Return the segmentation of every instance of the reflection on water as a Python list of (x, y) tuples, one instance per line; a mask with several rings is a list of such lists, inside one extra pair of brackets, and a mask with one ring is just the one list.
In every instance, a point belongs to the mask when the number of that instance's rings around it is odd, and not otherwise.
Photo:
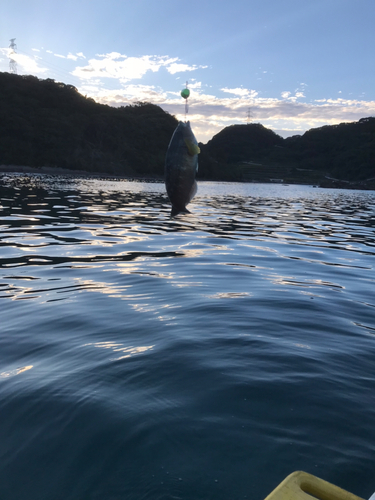
[(291, 471), (303, 468), (366, 498), (373, 492), (374, 425), (375, 285), (375, 192), (331, 190), (300, 186), (200, 182), (198, 194), (189, 207), (192, 213), (171, 219), (169, 202), (163, 184), (100, 179), (79, 179), (38, 175), (28, 176), (14, 174), (0, 176), (0, 303), (1, 309), (0, 412), (4, 417), (0, 422), (0, 498), (146, 498), (263, 498)]
[(31, 364), (30, 366), (26, 366), (22, 367), (6, 372), (4, 372), (0, 373), (0, 378), (5, 378), (14, 376), (24, 372), (34, 367)]
[(152, 347), (156, 347), (151, 345), (152, 346), (125, 347), (121, 344), (105, 341), (107, 342), (101, 342), (85, 344), (86, 347), (92, 345), (97, 348), (107, 349), (111, 350), (116, 353), (125, 353), (119, 357), (111, 358), (111, 360), (116, 361), (127, 358), (140, 353), (143, 353), (154, 348)]

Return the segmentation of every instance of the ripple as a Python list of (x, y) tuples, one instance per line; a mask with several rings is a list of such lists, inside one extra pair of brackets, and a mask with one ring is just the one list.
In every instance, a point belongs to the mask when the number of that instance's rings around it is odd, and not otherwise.
[(210, 498), (242, 498), (250, 492), (263, 499), (262, 484), (276, 484), (292, 470), (308, 469), (359, 494), (373, 478), (375, 406), (371, 404), (375, 375), (374, 313), (375, 193), (314, 189), (308, 186), (286, 186), (199, 182), (199, 194), (190, 205), (191, 213), (170, 219), (170, 206), (163, 184), (101, 179), (15, 175), (0, 176), (0, 291), (1, 315), (0, 362), (1, 458), (0, 489), (4, 497), (53, 498), (58, 490), (65, 498)]

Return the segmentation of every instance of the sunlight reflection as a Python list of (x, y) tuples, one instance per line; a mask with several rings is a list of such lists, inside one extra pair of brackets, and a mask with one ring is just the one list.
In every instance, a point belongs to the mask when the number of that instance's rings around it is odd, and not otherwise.
[(33, 365), (29, 365), (20, 368), (4, 372), (0, 373), (0, 378), (6, 378), (14, 376), (24, 372), (33, 368)]
[(123, 344), (116, 343), (107, 341), (108, 342), (101, 342), (84, 344), (84, 346), (93, 346), (97, 348), (108, 349), (112, 350), (114, 352), (125, 353), (122, 356), (114, 358), (110, 358), (111, 361), (115, 361), (131, 357), (138, 354), (144, 353), (148, 351), (153, 349), (156, 345), (144, 346), (129, 346), (123, 347)]
[(308, 345), (296, 343), (294, 343), (295, 346), (301, 348), (307, 349), (311, 349), (312, 348)]
[(336, 283), (325, 281), (320, 279), (298, 280), (291, 276), (291, 277), (276, 276), (272, 276), (272, 281), (274, 284), (289, 285), (306, 288), (317, 287), (328, 287), (337, 290), (344, 289), (345, 287)]
[[(200, 282), (196, 281), (197, 282), (192, 281), (180, 282), (174, 281), (172, 284), (172, 286), (179, 288), (200, 287), (204, 286), (203, 283), (204, 282)], [(183, 278), (187, 278), (184, 276), (180, 277)]]
[[(137, 232), (136, 228), (133, 225), (126, 228), (114, 227), (91, 226), (87, 223), (83, 229), (80, 229), (77, 236), (80, 240), (92, 245), (112, 246), (118, 244), (127, 244), (137, 242), (141, 242), (151, 239), (147, 234), (142, 233), (142, 231)], [(71, 236), (74, 233), (70, 233)]]
[[(171, 279), (175, 273), (162, 273), (154, 270), (150, 271), (143, 271), (140, 266), (140, 264), (144, 260), (144, 256), (143, 258), (138, 258), (138, 263), (130, 262), (126, 262), (116, 263), (116, 267), (118, 271), (122, 274), (135, 274), (166, 279)], [(165, 264), (160, 264), (150, 264), (154, 267), (165, 267)]]
[[(108, 295), (113, 298), (117, 298), (121, 300), (126, 300), (131, 308), (138, 313), (151, 313), (160, 321), (170, 321), (175, 319), (175, 316), (161, 314), (161, 309), (172, 309), (177, 307), (169, 304), (153, 304), (154, 296), (149, 293), (123, 293), (130, 290), (133, 285), (129, 284), (123, 285), (117, 285), (113, 283), (109, 283), (92, 280), (84, 280), (80, 278), (75, 278), (75, 281), (79, 283), (74, 289), (84, 289), (90, 292), (97, 292)], [(154, 275), (151, 273), (143, 273), (149, 275)], [(164, 278), (169, 276), (160, 276)], [(71, 290), (67, 290), (69, 293)]]
[(123, 295), (122, 291), (126, 290), (132, 286), (131, 284), (119, 285), (95, 280), (78, 278), (74, 278), (74, 281), (79, 284), (75, 286), (88, 291), (97, 293), (97, 292), (114, 297), (129, 298), (127, 295)]
[(211, 295), (207, 295), (208, 298), (218, 299), (233, 298), (242, 298), (251, 296), (252, 294), (245, 292), (218, 292), (218, 293)]

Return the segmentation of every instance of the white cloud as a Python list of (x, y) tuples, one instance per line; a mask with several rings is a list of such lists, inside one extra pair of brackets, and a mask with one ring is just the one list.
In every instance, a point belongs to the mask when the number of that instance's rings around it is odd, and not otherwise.
[[(77, 54), (72, 54), (70, 51), (67, 56), (64, 55), (55, 53), (53, 54), (54, 56), (59, 58), (72, 60), (77, 62), (78, 58), (86, 59), (86, 58), (82, 52), (76, 53)], [(46, 50), (46, 52), (52, 54), (53, 52), (50, 50)], [(33, 50), (37, 50), (40, 52), (38, 49), (31, 49)]]
[[(27, 55), (18, 53), (12, 53), (11, 56), (13, 60), (17, 63), (19, 73), (34, 74), (43, 74), (47, 72), (47, 69), (39, 66), (37, 59), (41, 59), (37, 57), (31, 57)], [(8, 48), (0, 48), (0, 53), (9, 58), (10, 53)]]
[(226, 88), (221, 88), (220, 90), (227, 93), (233, 94), (237, 96), (254, 98), (259, 94), (255, 90), (251, 90), (242, 88), (236, 88), (232, 89)]
[[(278, 131), (284, 131), (283, 135), (301, 133), (311, 128), (329, 124), (354, 121), (367, 116), (375, 116), (375, 101), (365, 101), (363, 97), (357, 100), (346, 100), (336, 93), (337, 99), (323, 99), (307, 102), (305, 96), (306, 84), (298, 82), (298, 88), (293, 91), (284, 91), (277, 97), (263, 97), (261, 92), (240, 86), (231, 88), (222, 87), (216, 96), (212, 89), (191, 77), (188, 86), (191, 92), (189, 100), (190, 107), (188, 116), (199, 141), (206, 142), (215, 134), (228, 125), (247, 122), (248, 110), (250, 105), (252, 121)], [(82, 94), (93, 97), (96, 101), (116, 107), (133, 103), (137, 101), (151, 102), (158, 105), (181, 120), (185, 119), (184, 101), (180, 95), (186, 77), (176, 82), (177, 78), (169, 75), (206, 68), (202, 66), (184, 64), (178, 57), (148, 55), (139, 57), (130, 57), (117, 52), (98, 55), (88, 60), (82, 52), (70, 53), (66, 55), (53, 54), (57, 57), (64, 59), (76, 68), (70, 74), (80, 79), (80, 84), (75, 84)], [(17, 63), (20, 74), (48, 74), (39, 58), (38, 49), (34, 49), (35, 55), (12, 54)], [(142, 85), (141, 79), (148, 73), (155, 73), (164, 68), (163, 78), (169, 78), (169, 84), (164, 84), (163, 89), (155, 85)], [(8, 65), (9, 48), (2, 48), (0, 52), (4, 57), (3, 65)], [(50, 55), (54, 52), (47, 50)]]
[(239, 88), (230, 89), (228, 88), (221, 88), (220, 90), (224, 92), (240, 96), (246, 96), (248, 95), (248, 91), (247, 89)]
[(97, 77), (102, 78), (113, 78), (118, 79), (122, 84), (135, 79), (141, 79), (148, 71), (157, 72), (162, 67), (168, 67), (178, 60), (178, 58), (171, 58), (167, 56), (154, 56), (128, 57), (117, 52), (113, 52), (108, 54), (97, 55), (97, 59), (90, 59), (87, 66), (76, 67), (71, 74), (85, 80)]
[(193, 81), (193, 82), (190, 83), (189, 81), (188, 85), (189, 89), (200, 89), (202, 86), (202, 82)]
[(81, 92), (94, 97), (96, 101), (105, 104), (116, 107), (131, 104), (138, 101), (145, 102), (150, 102), (161, 105), (168, 101), (167, 94), (153, 86), (145, 85), (137, 85), (131, 84), (124, 86), (121, 88), (109, 91), (100, 88), (100, 82), (98, 86), (84, 84), (80, 90)]
[[(311, 128), (351, 121), (356, 121), (363, 117), (375, 115), (375, 101), (371, 102), (339, 99), (328, 99), (311, 102), (298, 102), (295, 96), (291, 99), (279, 98), (263, 98), (256, 95), (251, 101), (251, 110), (254, 123), (261, 123), (268, 128), (280, 131), (284, 130), (283, 136), (301, 133)], [(211, 94), (195, 91), (189, 86), (192, 91), (190, 97), (191, 103), (188, 116), (193, 126), (197, 139), (202, 142), (206, 142), (215, 134), (228, 125), (246, 123), (249, 103), (243, 88), (240, 92), (224, 98), (219, 98)], [(138, 100), (152, 102), (159, 105), (180, 120), (185, 120), (183, 100), (178, 92), (167, 92), (151, 86), (133, 85), (128, 85), (120, 90), (110, 92), (103, 90), (93, 96), (97, 101), (111, 105), (117, 106), (129, 104)]]
[(170, 74), (174, 74), (180, 72), (194, 71), (200, 68), (203, 69), (207, 68), (207, 66), (198, 66), (194, 65), (190, 66), (186, 64), (180, 63), (172, 63), (166, 68), (167, 70)]
[(289, 91), (284, 91), (281, 93), (281, 97), (284, 99), (294, 102), (295, 102), (300, 98), (305, 98), (304, 92), (296, 88), (295, 95), (291, 95), (293, 94)]
[[(104, 78), (113, 78), (118, 79), (122, 84), (136, 79), (140, 79), (148, 72), (158, 72), (163, 66), (171, 74), (182, 72), (192, 71), (203, 68), (207, 68), (207, 66), (199, 66), (180, 63), (177, 57), (172, 58), (168, 56), (152, 56), (148, 55), (139, 57), (129, 57), (116, 52), (105, 54), (97, 54), (96, 57), (89, 60), (87, 66), (79, 66), (75, 68), (72, 74), (82, 79), (89, 79), (97, 77)], [(79, 57), (84, 57), (82, 53), (78, 53)]]

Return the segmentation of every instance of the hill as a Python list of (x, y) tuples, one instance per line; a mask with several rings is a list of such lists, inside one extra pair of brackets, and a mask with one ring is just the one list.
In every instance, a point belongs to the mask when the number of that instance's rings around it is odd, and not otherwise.
[[(156, 105), (140, 102), (129, 106), (116, 108), (100, 104), (80, 94), (75, 87), (49, 79), (41, 80), (34, 76), (23, 76), (0, 72), (0, 164), (94, 172), (114, 175), (163, 177), (165, 156), (170, 139), (178, 121)], [(199, 177), (205, 179), (247, 181), (308, 183), (346, 187), (348, 183), (358, 183), (358, 187), (366, 186), (375, 189), (375, 117), (368, 117), (355, 122), (323, 127), (309, 130), (305, 134), (284, 139), (260, 124), (234, 125), (225, 128), (211, 139), (207, 144), (200, 144)]]
[[(214, 177), (229, 180), (266, 181), (308, 182), (329, 185), (335, 184), (344, 187), (347, 182), (363, 183), (367, 180), (367, 185), (375, 186), (375, 118), (369, 117), (355, 122), (323, 127), (309, 130), (305, 134), (284, 139), (259, 124), (237, 125), (227, 127), (215, 136), (205, 145), (201, 145), (201, 175), (206, 178)], [(333, 177), (336, 181), (326, 180)]]
[(314, 170), (329, 172), (331, 176), (344, 180), (361, 181), (375, 176), (375, 117), (367, 117), (353, 123), (345, 123), (308, 130), (302, 137), (286, 139), (285, 146), (290, 152), (295, 163)]
[(32, 167), (54, 167), (122, 175), (163, 175), (165, 154), (172, 134), (177, 124), (177, 120), (157, 106), (149, 103), (137, 103), (131, 106), (116, 108), (96, 103), (93, 99), (82, 96), (75, 87), (49, 79), (43, 80), (33, 76), (23, 76), (0, 72), (0, 164), (11, 165), (26, 165)]
[(200, 172), (203, 177), (231, 180), (242, 180), (242, 170), (241, 166), (243, 163), (256, 164), (263, 161), (276, 146), (282, 147), (284, 140), (272, 131), (259, 124), (250, 124), (248, 125), (232, 125), (225, 128), (217, 134), (205, 145), (201, 144), (200, 167)]

